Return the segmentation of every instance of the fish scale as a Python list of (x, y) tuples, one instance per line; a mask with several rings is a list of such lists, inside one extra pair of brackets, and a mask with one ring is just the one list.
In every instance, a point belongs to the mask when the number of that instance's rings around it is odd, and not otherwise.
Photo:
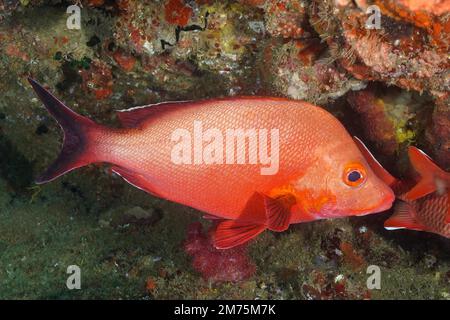
[(441, 195), (435, 194), (429, 194), (424, 197), (412, 202), (411, 204), (414, 209), (417, 220), (434, 232), (442, 235), (446, 237), (450, 238), (450, 224), (445, 222), (446, 215), (449, 209), (449, 201), (448, 194)]
[[(99, 148), (100, 154), (103, 146), (109, 147), (100, 157), (105, 162), (114, 163), (139, 173), (146, 174), (152, 182), (153, 186), (164, 197), (225, 218), (236, 218), (242, 211), (248, 198), (256, 191), (264, 193), (291, 180), (300, 178), (302, 173), (307, 170), (311, 162), (318, 157), (317, 152), (323, 149), (330, 149), (340, 145), (345, 148), (344, 140), (351, 145), (351, 138), (336, 119), (318, 107), (303, 102), (285, 101), (281, 102), (277, 99), (261, 102), (256, 99), (243, 99), (238, 100), (218, 101), (210, 101), (199, 106), (188, 102), (183, 108), (159, 116), (157, 123), (150, 119), (144, 124), (142, 129), (133, 129), (103, 138)], [(252, 165), (176, 165), (170, 159), (171, 149), (170, 138), (173, 131), (181, 128), (188, 129), (192, 127), (194, 121), (201, 121), (204, 128), (217, 128), (223, 132), (227, 129), (241, 128), (246, 129), (257, 128), (280, 129), (280, 170), (276, 176), (264, 176), (259, 173), (259, 167)], [(108, 150), (118, 142), (125, 147), (119, 154)], [(241, 187), (238, 195), (235, 191), (237, 186)], [(254, 113), (255, 108), (259, 110), (258, 114)], [(301, 119), (309, 119), (303, 123)]]

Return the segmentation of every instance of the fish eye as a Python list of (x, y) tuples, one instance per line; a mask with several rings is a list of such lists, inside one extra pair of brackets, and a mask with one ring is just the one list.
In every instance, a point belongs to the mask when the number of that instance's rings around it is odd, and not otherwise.
[(349, 186), (354, 187), (356, 187), (361, 185), (365, 182), (366, 178), (366, 172), (364, 168), (361, 164), (357, 163), (352, 163), (348, 165), (347, 165), (344, 171), (343, 181)]
[(362, 177), (361, 173), (357, 170), (355, 170), (351, 171), (348, 175), (348, 180), (351, 182), (355, 182), (362, 178)]

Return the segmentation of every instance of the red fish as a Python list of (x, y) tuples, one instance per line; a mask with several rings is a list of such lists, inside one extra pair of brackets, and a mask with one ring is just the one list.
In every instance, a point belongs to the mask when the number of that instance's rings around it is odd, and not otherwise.
[[(393, 191), (375, 175), (350, 136), (338, 120), (325, 110), (305, 102), (266, 97), (240, 97), (193, 102), (163, 103), (118, 112), (123, 129), (112, 129), (101, 126), (71, 110), (35, 81), (29, 80), (36, 93), (64, 131), (64, 143), (59, 157), (36, 182), (43, 184), (73, 169), (95, 162), (112, 163), (112, 170), (137, 187), (153, 195), (189, 206), (205, 212), (211, 217), (223, 220), (217, 226), (214, 236), (214, 246), (223, 249), (240, 245), (267, 229), (280, 232), (286, 230), (290, 224), (322, 219), (375, 213), (389, 209), (394, 199)], [(239, 136), (238, 131), (247, 135)]]
[(422, 151), (414, 147), (410, 147), (408, 151), (410, 160), (414, 168), (420, 176), (420, 179), (416, 185), (406, 193), (399, 196), (402, 201), (395, 207), (394, 213), (389, 219), (385, 221), (385, 228), (390, 230), (404, 228), (435, 233), (445, 237), (450, 238), (450, 173), (445, 172), (440, 168)]
[(445, 237), (450, 238), (450, 173), (445, 172), (434, 163), (431, 158), (418, 148), (414, 147), (409, 147), (408, 152), (411, 164), (420, 177), (418, 181), (411, 186), (410, 181), (401, 181), (389, 174), (373, 156), (370, 152), (359, 139), (355, 138), (357, 144), (361, 151), (365, 156), (373, 171), (387, 184), (394, 190), (400, 200), (396, 205), (394, 209), (394, 213), (384, 224), (385, 228), (389, 230), (402, 229), (407, 229), (431, 232)]

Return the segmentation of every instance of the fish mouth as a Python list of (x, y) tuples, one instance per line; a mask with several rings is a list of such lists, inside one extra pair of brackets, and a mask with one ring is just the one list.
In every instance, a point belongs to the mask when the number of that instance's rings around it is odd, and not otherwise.
[(395, 201), (395, 196), (392, 190), (389, 189), (389, 190), (384, 197), (379, 206), (376, 212), (380, 212), (389, 210), (392, 206), (394, 201)]
[(384, 192), (383, 191), (384, 195), (381, 200), (378, 204), (370, 208), (367, 208), (363, 210), (357, 210), (355, 214), (357, 216), (362, 216), (370, 214), (378, 213), (383, 212), (389, 210), (392, 206), (395, 199), (395, 196), (392, 190), (387, 191), (389, 192)]

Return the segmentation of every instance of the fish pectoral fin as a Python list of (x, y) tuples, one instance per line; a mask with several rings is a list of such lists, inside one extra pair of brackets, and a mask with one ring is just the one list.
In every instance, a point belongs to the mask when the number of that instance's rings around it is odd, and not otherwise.
[(113, 166), (111, 169), (112, 171), (120, 176), (126, 181), (130, 184), (148, 193), (157, 197), (164, 198), (164, 197), (159, 194), (154, 189), (151, 185), (150, 181), (144, 176), (140, 174), (134, 172), (128, 169), (121, 167), (117, 166)]
[(236, 220), (227, 220), (218, 224), (214, 233), (213, 238), (215, 248), (220, 249), (228, 249), (242, 244), (246, 242), (255, 237), (266, 229), (266, 226), (262, 224), (258, 224)]
[(287, 230), (289, 226), (291, 217), (291, 210), (292, 205), (296, 203), (295, 195), (290, 194), (285, 194), (276, 198), (272, 198), (264, 195), (264, 204), (266, 212), (267, 222), (268, 229), (274, 231), (281, 232)]
[(428, 228), (414, 218), (415, 213), (414, 209), (411, 205), (406, 202), (401, 201), (397, 204), (394, 210), (394, 214), (390, 218), (385, 221), (384, 226), (387, 230), (404, 229), (416, 230), (421, 231), (426, 231)]

